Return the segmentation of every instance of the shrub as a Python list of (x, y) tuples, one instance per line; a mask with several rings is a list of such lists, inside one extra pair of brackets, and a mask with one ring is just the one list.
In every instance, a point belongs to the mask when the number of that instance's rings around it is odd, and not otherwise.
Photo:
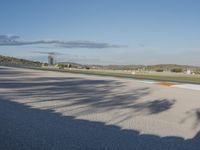
[(183, 69), (181, 68), (175, 68), (171, 69), (171, 73), (172, 72), (178, 73), (183, 72)]
[(156, 72), (163, 72), (165, 70), (161, 69), (156, 69)]
[(91, 68), (89, 66), (85, 66), (85, 69), (89, 70)]

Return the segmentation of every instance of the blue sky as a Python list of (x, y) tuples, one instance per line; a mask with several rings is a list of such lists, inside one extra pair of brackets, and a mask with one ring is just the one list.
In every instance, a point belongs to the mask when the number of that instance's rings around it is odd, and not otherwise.
[(0, 0), (0, 54), (42, 61), (46, 61), (47, 55), (36, 53), (34, 51), (54, 52), (62, 53), (56, 57), (58, 61), (71, 61), (88, 64), (149, 64), (174, 63), (181, 64), (200, 65), (200, 8), (200, 0)]

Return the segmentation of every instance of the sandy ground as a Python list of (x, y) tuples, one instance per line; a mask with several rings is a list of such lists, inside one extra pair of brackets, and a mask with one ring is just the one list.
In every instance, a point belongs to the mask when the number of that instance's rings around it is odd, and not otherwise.
[(143, 82), (135, 80), (110, 77), (103, 77), (64, 73), (52, 72), (0, 67), (0, 149), (21, 149), (42, 149), (116, 149), (145, 149), (154, 150), (158, 149), (162, 150), (179, 149), (199, 149), (200, 143), (200, 91), (175, 87), (168, 87)]

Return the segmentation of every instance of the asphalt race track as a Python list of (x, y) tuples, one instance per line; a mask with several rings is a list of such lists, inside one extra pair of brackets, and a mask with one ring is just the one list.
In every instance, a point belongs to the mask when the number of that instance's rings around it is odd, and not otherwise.
[(136, 80), (108, 77), (94, 76), (44, 71), (4, 67), (0, 67), (0, 150), (133, 150), (200, 150), (200, 92), (197, 87), (193, 88), (179, 88), (182, 86), (162, 86), (158, 84), (147, 83)]

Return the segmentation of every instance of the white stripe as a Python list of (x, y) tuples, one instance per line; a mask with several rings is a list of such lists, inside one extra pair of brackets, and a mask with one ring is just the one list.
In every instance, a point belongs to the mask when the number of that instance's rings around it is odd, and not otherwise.
[(140, 82), (153, 84), (156, 83), (158, 83), (152, 80), (138, 80)]
[(187, 89), (196, 90), (200, 91), (200, 85), (190, 84), (181, 84), (179, 85), (173, 85), (173, 87), (175, 87)]

